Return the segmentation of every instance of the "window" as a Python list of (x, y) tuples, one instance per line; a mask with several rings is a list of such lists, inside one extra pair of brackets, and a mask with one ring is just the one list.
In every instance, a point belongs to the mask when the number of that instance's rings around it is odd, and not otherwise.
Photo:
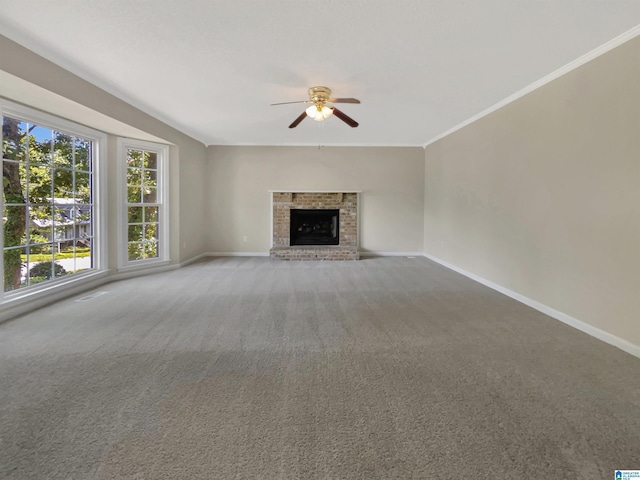
[(166, 189), (165, 174), (168, 150), (166, 146), (145, 142), (126, 140), (119, 140), (120, 162), (124, 188), (121, 196), (124, 200), (123, 213), (123, 247), (121, 251), (121, 266), (133, 266), (168, 260), (168, 224), (166, 208)]
[(22, 290), (84, 272), (96, 271), (98, 265), (97, 236), (96, 183), (98, 143), (105, 141), (100, 133), (24, 107), (15, 106), (7, 102), (2, 104), (3, 227), (2, 248), (3, 291), (10, 295)]

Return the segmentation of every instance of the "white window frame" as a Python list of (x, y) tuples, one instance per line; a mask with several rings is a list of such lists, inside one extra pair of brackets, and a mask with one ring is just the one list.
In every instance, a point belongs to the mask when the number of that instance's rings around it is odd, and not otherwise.
[[(92, 219), (94, 228), (92, 258), (93, 268), (84, 272), (75, 273), (69, 276), (20, 289), (4, 293), (4, 288), (0, 288), (0, 305), (19, 303), (36, 299), (51, 294), (53, 290), (69, 287), (74, 284), (85, 283), (91, 278), (106, 275), (108, 266), (107, 255), (108, 240), (107, 235), (106, 167), (107, 161), (107, 134), (54, 115), (50, 114), (0, 98), (0, 116), (6, 116), (23, 120), (27, 122), (87, 139), (92, 141), (92, 164), (93, 182), (92, 187), (93, 209)], [(4, 265), (4, 249), (0, 249), (0, 271)], [(4, 198), (0, 194), (0, 209), (4, 212)], [(0, 243), (4, 245), (4, 230), (0, 229)]]
[[(119, 243), (118, 248), (118, 270), (127, 270), (164, 265), (170, 263), (169, 206), (168, 162), (169, 156), (169, 145), (127, 138), (118, 138), (117, 144), (118, 178), (118, 206)], [(158, 221), (158, 257), (138, 260), (128, 260), (128, 253), (127, 174), (127, 153), (128, 149), (149, 151), (157, 154), (158, 182), (157, 202), (159, 206)]]

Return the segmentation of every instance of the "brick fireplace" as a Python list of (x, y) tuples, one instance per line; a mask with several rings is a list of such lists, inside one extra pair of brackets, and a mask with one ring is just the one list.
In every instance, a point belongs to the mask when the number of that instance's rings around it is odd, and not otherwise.
[[(359, 192), (297, 191), (272, 191), (272, 247), (270, 251), (271, 258), (285, 260), (359, 260), (358, 213)], [(307, 220), (295, 220), (292, 228), (291, 210), (300, 210), (294, 217), (304, 218)], [(330, 238), (333, 234), (336, 240), (330, 243), (319, 238)], [(304, 241), (294, 240), (295, 245), (290, 244), (292, 239), (305, 239)], [(314, 235), (315, 231), (323, 235)]]

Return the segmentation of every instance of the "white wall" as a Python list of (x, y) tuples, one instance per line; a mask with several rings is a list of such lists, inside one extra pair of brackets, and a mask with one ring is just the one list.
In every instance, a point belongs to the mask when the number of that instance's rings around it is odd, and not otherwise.
[(424, 157), (422, 148), (298, 147), (242, 147), (210, 146), (206, 177), (209, 209), (206, 223), (208, 230), (208, 246), (210, 252), (248, 252), (267, 253), (270, 247), (270, 190), (361, 190), (361, 226), (360, 246), (364, 252), (421, 252), (423, 247)]
[(425, 154), (425, 253), (558, 311), (636, 346), (640, 345), (640, 38), (636, 38), (488, 116), (427, 147)]

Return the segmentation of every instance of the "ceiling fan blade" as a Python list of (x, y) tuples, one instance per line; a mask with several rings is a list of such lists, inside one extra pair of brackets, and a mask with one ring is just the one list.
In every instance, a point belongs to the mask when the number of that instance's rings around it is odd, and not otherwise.
[(305, 103), (312, 103), (308, 100), (304, 100), (306, 101), (297, 101), (285, 102), (270, 104), (270, 106), (281, 105), (288, 104)]
[(333, 108), (333, 114), (353, 128), (358, 127), (359, 123), (354, 120), (344, 113), (338, 109), (334, 107)]
[(362, 103), (357, 99), (353, 98), (331, 98), (327, 100), (327, 101), (331, 103), (347, 103), (358, 104)]
[(289, 128), (295, 128), (307, 115), (305, 110), (301, 115), (294, 120), (289, 126)]

